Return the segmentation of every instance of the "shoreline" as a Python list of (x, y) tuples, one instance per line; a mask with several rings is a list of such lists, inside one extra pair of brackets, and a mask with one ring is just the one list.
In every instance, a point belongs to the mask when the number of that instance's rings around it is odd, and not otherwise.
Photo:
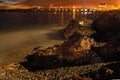
[(27, 55), (32, 54), (31, 52), (33, 49), (34, 48), (38, 46), (43, 46), (47, 47), (52, 46), (56, 44), (59, 44), (63, 42), (63, 40), (59, 38), (60, 39), (56, 39), (58, 38), (58, 35), (54, 35), (50, 36), (52, 34), (58, 34), (57, 32), (65, 27), (57, 26), (53, 25), (55, 26), (50, 25), (53, 27), (44, 27), (46, 28), (42, 27), (40, 30), (40, 28), (36, 29), (23, 30), (11, 32), (7, 32), (5, 35), (5, 33), (1, 34), (0, 38), (1, 40), (0, 45), (1, 43), (0, 54), (0, 58), (1, 56), (0, 62), (0, 66), (4, 66), (5, 65), (13, 62), (17, 62), (17, 63), (24, 60), (24, 59)]

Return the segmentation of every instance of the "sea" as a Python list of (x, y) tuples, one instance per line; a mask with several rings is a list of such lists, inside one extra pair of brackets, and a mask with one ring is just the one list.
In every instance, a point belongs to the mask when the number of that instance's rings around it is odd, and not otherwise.
[(3, 31), (9, 29), (18, 29), (23, 28), (23, 29), (27, 27), (28, 28), (32, 27), (33, 28), (34, 26), (34, 29), (36, 25), (42, 27), (49, 25), (57, 24), (61, 25), (68, 24), (70, 20), (71, 22), (71, 20), (76, 18), (78, 19), (82, 18), (82, 16), (78, 11), (77, 13), (73, 12), (0, 12), (0, 31), (3, 30)]

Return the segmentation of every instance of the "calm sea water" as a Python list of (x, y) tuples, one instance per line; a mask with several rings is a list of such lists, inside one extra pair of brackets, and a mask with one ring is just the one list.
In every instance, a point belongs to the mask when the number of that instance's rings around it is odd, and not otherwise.
[(66, 12), (0, 12), (0, 29), (4, 30), (4, 29), (19, 28), (17, 27), (25, 28), (23, 27), (27, 26), (31, 27), (28, 25), (47, 25), (58, 24), (62, 25), (60, 24), (66, 24), (72, 19), (76, 17), (79, 18), (81, 17), (80, 13)]
[(28, 51), (37, 46), (44, 45), (42, 46), (47, 46), (53, 44), (57, 44), (63, 40), (61, 39), (59, 39), (58, 36), (57, 31), (58, 31), (65, 28), (64, 27), (68, 24), (71, 19), (76, 18), (74, 17), (80, 18), (81, 15), (78, 13), (74, 14), (71, 12), (57, 12), (59, 13), (51, 12), (16, 12), (0, 12), (0, 65), (1, 65), (12, 62), (18, 62), (23, 59), (26, 54), (30, 54), (29, 53)]

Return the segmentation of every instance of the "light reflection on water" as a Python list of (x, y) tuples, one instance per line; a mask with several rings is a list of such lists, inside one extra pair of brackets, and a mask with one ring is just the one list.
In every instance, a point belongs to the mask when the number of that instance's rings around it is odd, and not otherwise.
[(28, 26), (32, 24), (33, 25), (44, 25), (59, 24), (64, 24), (68, 23), (71, 19), (73, 19), (77, 17), (78, 19), (81, 15), (79, 13), (71, 12), (55, 12), (57, 13), (51, 12), (0, 12), (0, 28), (6, 28), (4, 29), (14, 27), (19, 27), (16, 25), (19, 25)]

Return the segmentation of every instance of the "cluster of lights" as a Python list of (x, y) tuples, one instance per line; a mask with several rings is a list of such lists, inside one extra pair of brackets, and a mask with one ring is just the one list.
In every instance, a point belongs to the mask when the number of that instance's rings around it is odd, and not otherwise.
[(40, 9), (37, 8), (38, 11), (48, 11), (52, 12), (50, 11), (57, 12), (67, 12), (71, 11), (76, 12), (80, 12), (84, 14), (85, 13), (86, 14), (90, 14), (96, 11), (97, 10), (92, 9), (82, 8), (77, 9), (79, 8), (38, 8)]

